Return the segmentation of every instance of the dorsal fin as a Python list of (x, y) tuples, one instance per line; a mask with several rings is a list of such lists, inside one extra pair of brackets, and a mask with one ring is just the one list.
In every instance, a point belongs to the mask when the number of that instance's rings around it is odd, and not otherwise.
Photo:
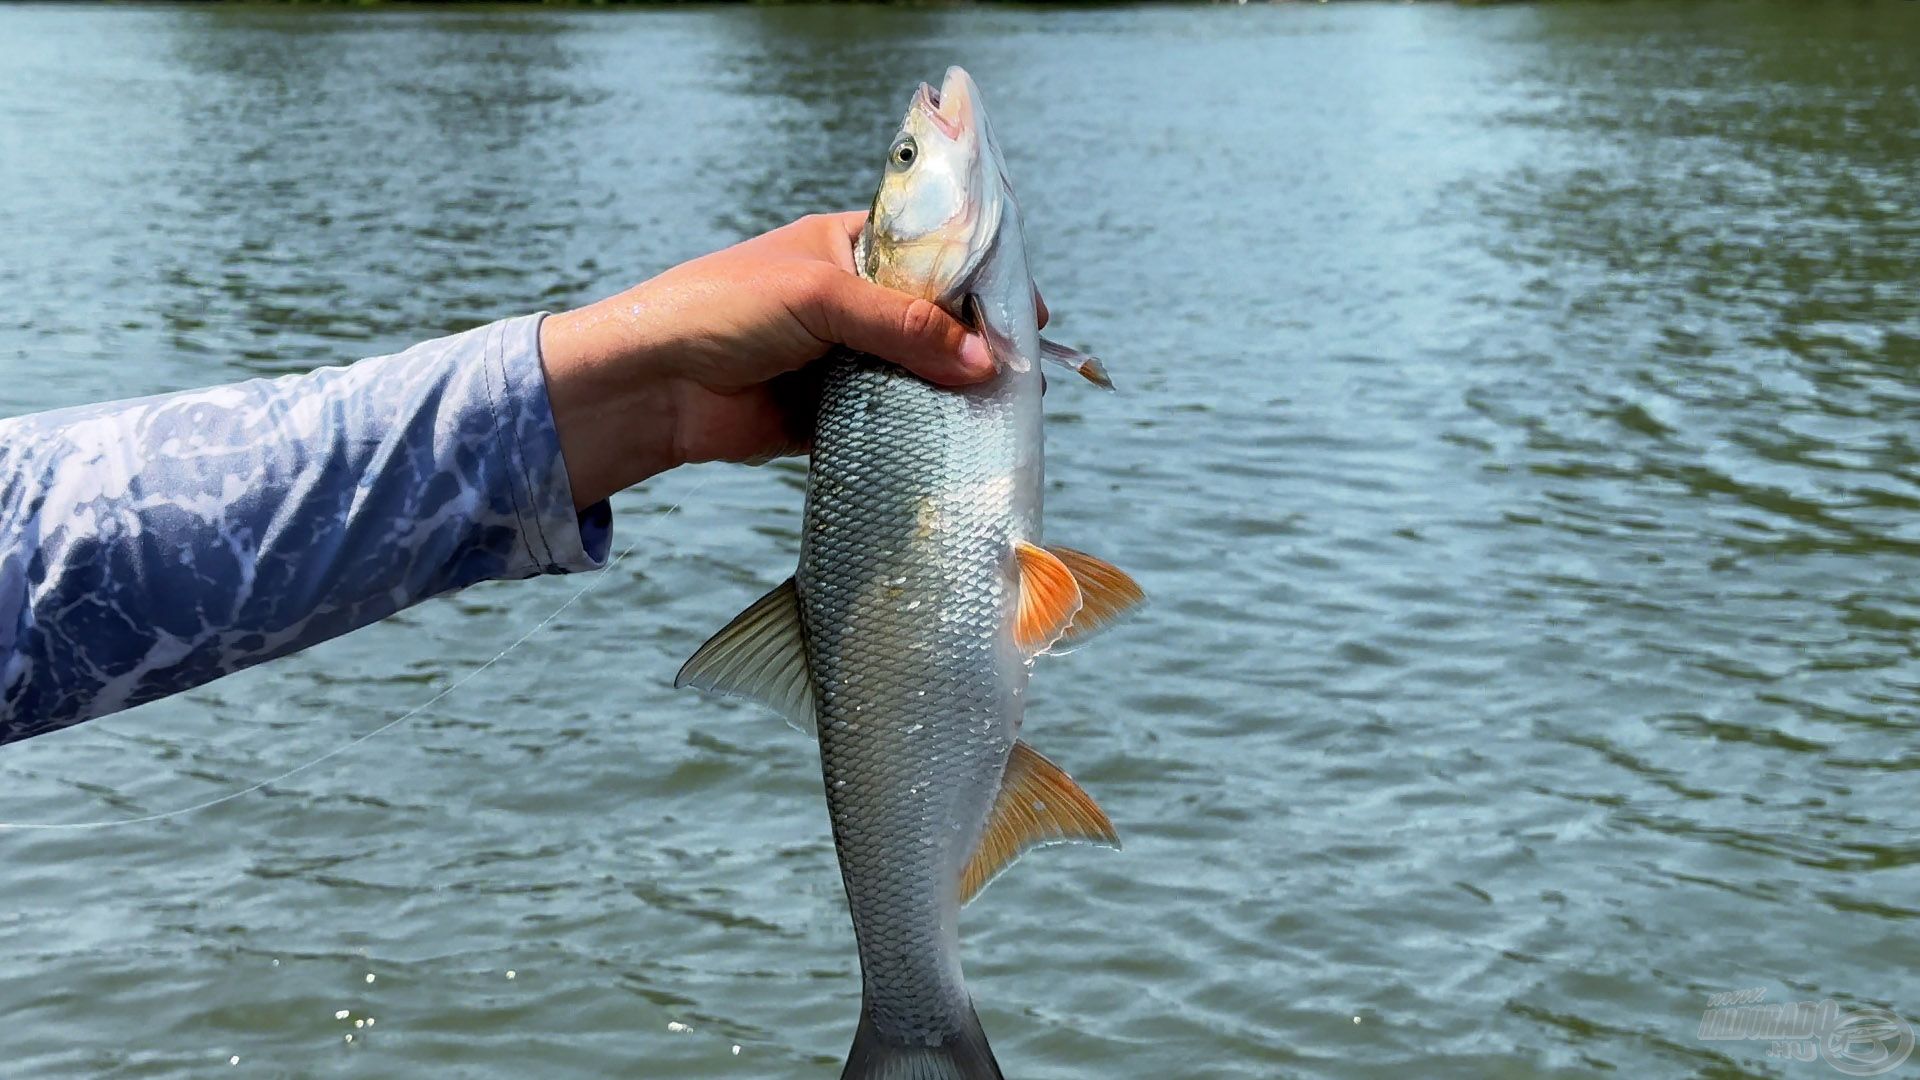
[(814, 701), (794, 580), (790, 577), (746, 609), (693, 653), (676, 676), (675, 688), (690, 686), (710, 692), (754, 700), (777, 711), (804, 733), (814, 731)]

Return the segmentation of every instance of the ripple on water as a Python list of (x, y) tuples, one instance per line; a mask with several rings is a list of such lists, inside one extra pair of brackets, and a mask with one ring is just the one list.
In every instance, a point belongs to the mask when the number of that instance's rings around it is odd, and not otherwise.
[[(1836, 999), (1920, 1013), (1914, 732), (1920, 728), (1919, 240), (1909, 213), (1919, 25), (1890, 2), (1838, 10), (1745, 6), (1124, 8), (1058, 12), (768, 8), (660, 13), (24, 8), (0, 13), (18, 55), (0, 74), (0, 325), (0, 413), (311, 368), (535, 307), (563, 308), (801, 211), (866, 202), (872, 165), (846, 148), (884, 137), (903, 90), (960, 55), (992, 95), (1059, 337), (1105, 355), (1123, 392), (1051, 386), (1048, 534), (1133, 571), (1154, 601), (1134, 622), (1038, 672), (1026, 734), (1101, 798), (1128, 848), (1036, 851), (964, 915), (969, 977), (1002, 1062), (1028, 1077), (1785, 1075), (1761, 1045), (1696, 1039), (1708, 993), (1764, 985), (1774, 1001)], [(475, 1076), (832, 1075), (858, 1010), (857, 972), (810, 744), (752, 709), (673, 694), (671, 672), (709, 632), (792, 569), (803, 471), (790, 463), (682, 471), (618, 499), (621, 565), (531, 643), (407, 725), (253, 795), (153, 827), (0, 835), (7, 884), (0, 908), (0, 1055), (25, 1075), (200, 1077), (211, 1071)], [(0, 820), (81, 821), (182, 807), (285, 770), (385, 722), (486, 661), (579, 588), (556, 580), (482, 588), (181, 699), (0, 753)]]

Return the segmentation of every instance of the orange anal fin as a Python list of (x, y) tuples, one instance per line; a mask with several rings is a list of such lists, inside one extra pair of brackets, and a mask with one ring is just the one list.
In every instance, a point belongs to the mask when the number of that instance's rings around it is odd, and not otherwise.
[(1067, 630), (1049, 650), (1056, 653), (1070, 651), (1107, 628), (1144, 603), (1146, 595), (1129, 575), (1103, 560), (1069, 548), (1051, 547), (1049, 551), (1058, 558), (1074, 577), (1082, 597), (1082, 604)]
[(971, 901), (987, 884), (1029, 848), (1054, 843), (1080, 841), (1116, 848), (1121, 844), (1110, 820), (1092, 798), (1055, 764), (1023, 742), (1016, 742), (983, 835), (962, 874), (958, 896), (963, 905)]
[(1041, 547), (1020, 540), (1015, 546), (1019, 584), (1014, 638), (1022, 650), (1030, 656), (1045, 650), (1065, 633), (1082, 605), (1081, 591), (1072, 572), (1056, 555)]

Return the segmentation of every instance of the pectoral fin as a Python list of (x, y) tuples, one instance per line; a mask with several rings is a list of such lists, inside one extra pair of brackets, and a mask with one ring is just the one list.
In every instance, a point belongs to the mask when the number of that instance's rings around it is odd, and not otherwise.
[(1071, 651), (1106, 629), (1144, 602), (1145, 594), (1129, 575), (1103, 560), (1076, 550), (1056, 546), (1047, 549), (1063, 563), (1074, 578), (1083, 599), (1068, 628), (1047, 651), (1057, 654)]
[(690, 686), (713, 693), (750, 699), (772, 708), (802, 732), (814, 731), (814, 702), (794, 580), (789, 578), (743, 611), (695, 652), (676, 675), (675, 688)]
[(1016, 543), (1015, 551), (1018, 568), (1019, 591), (1015, 631), (1016, 642), (1029, 657), (1045, 650), (1065, 633), (1082, 605), (1082, 597), (1074, 576), (1066, 564), (1047, 549), (1022, 541)]
[(1029, 848), (1056, 843), (1079, 841), (1120, 848), (1120, 840), (1105, 812), (1063, 770), (1024, 742), (1015, 742), (997, 798), (980, 841), (962, 874), (959, 895), (962, 905), (971, 901), (987, 884)]
[(1070, 369), (1101, 389), (1111, 391), (1115, 389), (1102, 361), (1091, 355), (1042, 337), (1040, 341), (1041, 355), (1043, 359)]
[(976, 295), (969, 295), (966, 300), (964, 310), (972, 327), (982, 335), (997, 368), (1025, 373), (1031, 366), (1030, 361), (1023, 353), (1011, 329), (997, 321), (985, 303)]

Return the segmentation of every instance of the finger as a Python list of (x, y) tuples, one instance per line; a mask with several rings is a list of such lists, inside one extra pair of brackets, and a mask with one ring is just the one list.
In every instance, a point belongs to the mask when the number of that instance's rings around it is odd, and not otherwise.
[[(850, 243), (857, 240), (869, 217), (869, 212), (864, 210), (854, 210), (828, 213), (820, 215), (831, 220), (844, 230)], [(1050, 322), (1050, 311), (1036, 286), (1033, 292), (1038, 326), (1043, 328)]]
[(839, 225), (846, 233), (849, 240), (856, 239), (862, 230), (869, 215), (867, 210), (854, 210), (829, 213), (825, 215)]
[(867, 211), (846, 211), (818, 215), (827, 222), (827, 235), (823, 237), (833, 261), (849, 272), (857, 272), (853, 249), (868, 217)]
[(816, 303), (821, 324), (828, 339), (901, 365), (932, 382), (959, 386), (989, 377), (995, 369), (984, 341), (929, 301), (908, 296), (849, 275), (837, 275), (824, 284)]

